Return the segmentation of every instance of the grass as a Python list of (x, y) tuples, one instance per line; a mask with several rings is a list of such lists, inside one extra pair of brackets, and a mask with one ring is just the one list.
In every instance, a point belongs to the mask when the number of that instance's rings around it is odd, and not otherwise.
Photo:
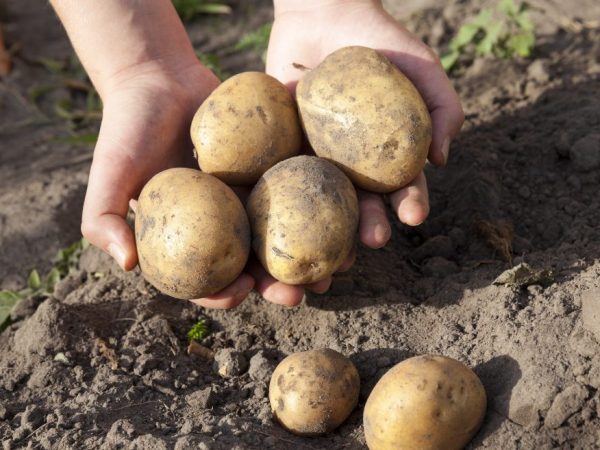
[(82, 253), (89, 245), (88, 241), (82, 238), (69, 246), (58, 251), (53, 261), (53, 266), (43, 278), (35, 268), (29, 273), (27, 281), (27, 287), (20, 290), (4, 290), (0, 291), (0, 333), (11, 323), (10, 316), (12, 310), (16, 305), (20, 301), (27, 297), (36, 296), (48, 297), (53, 293), (56, 283), (76, 269)]
[(500, 0), (494, 8), (484, 8), (475, 18), (461, 26), (457, 33), (449, 43), (448, 52), (441, 57), (441, 62), (444, 68), (448, 72), (452, 70), (462, 62), (472, 60), (478, 57), (486, 57), (491, 56), (499, 58), (530, 57), (535, 45), (535, 32), (533, 23), (529, 20), (527, 3), (515, 4), (514, 0)]
[(207, 2), (202, 0), (172, 0), (172, 2), (178, 15), (183, 21), (187, 21), (191, 20), (197, 16), (203, 14), (231, 14), (231, 7), (222, 3)]

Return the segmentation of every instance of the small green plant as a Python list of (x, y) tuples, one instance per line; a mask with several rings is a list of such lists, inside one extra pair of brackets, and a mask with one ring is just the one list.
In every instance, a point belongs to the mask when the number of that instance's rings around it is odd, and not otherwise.
[(206, 320), (203, 318), (197, 321), (190, 329), (187, 334), (187, 336), (190, 342), (195, 341), (199, 341), (206, 337), (209, 333), (208, 324), (207, 326)]
[(180, 18), (185, 21), (188, 21), (201, 14), (231, 14), (231, 7), (228, 5), (220, 3), (216, 3), (206, 2), (202, 0), (173, 0), (172, 2)]
[(266, 52), (272, 28), (272, 23), (265, 23), (252, 32), (247, 33), (241, 37), (234, 47), (234, 50), (239, 51), (249, 50), (261, 54), (263, 61), (266, 59)]
[(27, 280), (27, 287), (20, 290), (4, 290), (0, 291), (0, 332), (4, 330), (10, 323), (10, 314), (15, 305), (21, 300), (27, 297), (37, 295), (46, 297), (51, 295), (57, 282), (76, 269), (81, 254), (89, 245), (88, 241), (83, 238), (63, 249), (59, 250), (53, 261), (54, 265), (44, 277), (41, 277), (38, 271), (34, 268), (30, 273)]
[(465, 24), (461, 27), (455, 37), (449, 42), (449, 51), (440, 59), (445, 71), (451, 71), (463, 56), (473, 57), (484, 56), (493, 56), (501, 58), (510, 58), (516, 55), (523, 57), (530, 56), (535, 44), (535, 38), (534, 27), (527, 14), (528, 4), (523, 2), (518, 7), (513, 0), (500, 0), (494, 9), (485, 8), (472, 21)]

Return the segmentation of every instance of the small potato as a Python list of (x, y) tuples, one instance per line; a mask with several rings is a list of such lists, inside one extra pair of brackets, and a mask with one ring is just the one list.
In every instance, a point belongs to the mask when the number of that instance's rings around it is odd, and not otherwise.
[(355, 190), (350, 181), (336, 166), (320, 158), (302, 155), (280, 162), (263, 175), (251, 193), (247, 205), (247, 210), (251, 225), (253, 248), (264, 268), (275, 278), (287, 284), (300, 284), (313, 283), (327, 278), (339, 268), (353, 248), (358, 222), (358, 203)]
[(139, 197), (135, 223), (135, 234), (140, 267), (145, 278), (160, 291), (173, 297), (184, 299), (199, 298), (214, 294), (226, 287), (240, 274), (247, 261), (250, 248), (250, 234), (248, 220), (241, 202), (232, 190), (217, 178), (194, 169), (172, 168), (155, 175), (144, 187)]
[(476, 374), (460, 362), (447, 357), (426, 355), (410, 358), (396, 365), (383, 376), (373, 389), (365, 406), (363, 420), (367, 444), (370, 450), (460, 450), (474, 437), (482, 422), (486, 408), (486, 394), (483, 386)]
[(357, 404), (360, 390), (360, 380), (358, 372), (350, 360), (341, 354), (331, 349), (321, 349), (292, 354), (284, 359), (276, 368), (271, 378), (269, 389), (269, 398), (274, 417), (284, 428), (293, 433), (306, 436), (324, 434), (337, 428), (350, 414)]
[(221, 84), (202, 104), (193, 119), (191, 127), (191, 137), (195, 147), (199, 165), (202, 171), (213, 175), (231, 185), (241, 185), (254, 184), (262, 174), (278, 162), (298, 154), (301, 144), (302, 134), (295, 103), (288, 89), (275, 78), (260, 72), (245, 72), (232, 77)]
[(356, 46), (343, 48), (331, 54), (318, 66), (303, 77), (297, 87), (297, 100), (301, 121), (309, 141), (317, 155), (335, 162), (360, 188), (375, 192), (386, 193), (394, 191), (412, 181), (424, 167), (431, 139), (432, 129), (431, 119), (427, 108), (417, 89), (403, 73), (384, 56), (369, 48)]

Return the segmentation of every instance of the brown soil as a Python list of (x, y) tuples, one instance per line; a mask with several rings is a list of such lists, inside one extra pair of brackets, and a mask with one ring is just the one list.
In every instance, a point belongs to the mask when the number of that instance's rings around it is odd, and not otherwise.
[[(378, 252), (361, 248), (353, 270), (336, 278), (329, 294), (309, 297), (299, 308), (284, 309), (253, 295), (234, 311), (211, 311), (159, 295), (136, 272), (122, 274), (103, 254), (90, 248), (81, 258), (79, 270), (59, 283), (52, 298), (30, 298), (19, 307), (13, 325), (0, 335), (0, 440), (5, 448), (284, 449), (365, 449), (361, 412), (370, 389), (388, 368), (411, 355), (434, 353), (457, 358), (473, 367), (486, 387), (490, 402), (482, 429), (469, 447), (475, 449), (600, 449), (600, 201), (597, 190), (600, 185), (600, 4), (590, 0), (575, 0), (566, 8), (550, 0), (537, 0), (534, 15), (540, 36), (533, 60), (480, 60), (454, 77), (468, 117), (462, 133), (454, 143), (448, 169), (428, 169), (432, 203), (431, 217), (417, 229), (396, 225), (392, 242)], [(34, 108), (26, 94), (33, 85), (60, 80), (32, 60), (41, 57), (63, 59), (72, 54), (63, 32), (42, 0), (9, 0), (0, 14), (8, 46), (17, 45), (13, 71), (0, 85), (0, 288), (21, 288), (31, 267), (47, 270), (56, 251), (79, 238), (79, 219), (92, 148), (58, 142), (55, 138), (69, 134), (64, 124), (51, 113), (53, 101), (62, 91), (49, 92)], [(322, 438), (300, 438), (286, 432), (273, 422), (266, 394), (270, 374), (276, 362), (291, 352), (328, 346), (349, 356), (358, 368), (362, 383), (359, 407), (338, 430)], [(190, 35), (201, 49), (218, 53), (241, 35), (270, 19), (268, 2), (238, 2), (233, 17), (200, 19), (190, 27)], [(405, 22), (434, 47), (442, 49), (458, 25), (486, 2), (457, 0), (449, 2), (423, 2)], [(514, 264), (525, 261), (536, 269), (552, 269), (554, 282), (519, 288), (491, 284), (507, 267), (507, 251)], [(186, 354), (188, 328), (201, 316), (207, 319), (213, 332), (201, 343), (216, 353), (215, 361)], [(260, 55), (222, 54), (227, 72), (261, 68)], [(390, 11), (398, 13), (403, 2), (389, 2)], [(228, 363), (227, 379), (214, 367)]]

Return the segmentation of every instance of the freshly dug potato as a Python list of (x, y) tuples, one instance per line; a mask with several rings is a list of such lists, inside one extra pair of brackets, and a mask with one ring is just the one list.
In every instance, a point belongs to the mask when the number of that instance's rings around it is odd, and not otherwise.
[(191, 134), (200, 168), (204, 172), (212, 174), (230, 185), (254, 184), (263, 173), (278, 162), (293, 156), (299, 152), (301, 144), (301, 129), (294, 100), (286, 87), (276, 79), (264, 73), (256, 72), (245, 72), (232, 77), (221, 84), (203, 103), (194, 116), (191, 127)]
[(316, 157), (302, 155), (280, 162), (263, 175), (251, 193), (246, 207), (251, 226), (253, 248), (264, 268), (275, 278), (287, 284), (301, 284), (317, 282), (328, 277), (338, 269), (353, 248), (358, 222), (358, 204), (355, 190), (350, 181), (335, 165)]
[(247, 261), (250, 248), (250, 234), (248, 220), (241, 202), (232, 190), (217, 178), (194, 169), (172, 168), (155, 175), (144, 187), (139, 197), (135, 221), (135, 234), (140, 267), (145, 278), (160, 291), (173, 297), (184, 299), (204, 297), (218, 292), (231, 283), (241, 272)]
[(284, 428), (293, 433), (307, 436), (323, 434), (334, 430), (348, 417), (357, 404), (360, 390), (360, 380), (358, 372), (350, 360), (341, 354), (331, 349), (321, 349), (292, 354), (284, 359), (276, 368), (271, 378), (269, 389), (269, 399), (274, 417)]
[(355, 46), (343, 48), (331, 54), (318, 66), (303, 77), (297, 87), (297, 100), (302, 124), (309, 140), (317, 155), (335, 162), (359, 187), (369, 191), (385, 193), (396, 190), (412, 181), (424, 167), (432, 134), (431, 119), (427, 108), (417, 89), (403, 73), (384, 56), (369, 48)]
[(483, 386), (476, 374), (463, 364), (450, 358), (439, 356), (418, 356), (401, 362), (388, 371), (375, 386), (368, 399), (364, 411), (364, 428), (367, 444), (370, 450), (461, 450), (473, 437), (481, 425), (486, 409), (486, 394)]

